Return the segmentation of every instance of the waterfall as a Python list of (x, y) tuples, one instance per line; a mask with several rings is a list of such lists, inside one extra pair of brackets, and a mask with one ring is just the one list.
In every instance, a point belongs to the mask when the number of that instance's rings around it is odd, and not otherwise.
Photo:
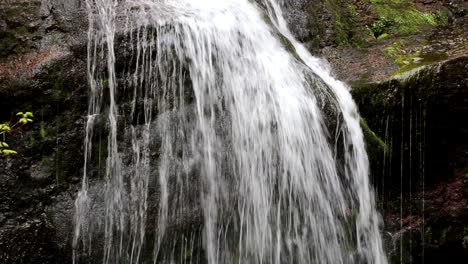
[[(386, 263), (379, 231), (379, 220), (368, 178), (368, 162), (356, 107), (345, 85), (332, 78), (324, 63), (310, 55), (291, 35), (282, 16), (280, 6), (272, 0), (264, 1), (269, 16), (265, 17), (257, 6), (247, 0), (87, 0), (89, 21), (88, 44), (88, 75), (90, 86), (90, 99), (85, 138), (85, 161), (82, 187), (75, 202), (74, 263), (97, 257), (105, 263)], [(107, 149), (95, 153), (98, 128), (106, 134)], [(101, 152), (105, 153), (104, 180), (95, 180), (99, 174)], [(123, 35), (122, 45), (114, 40)]]
[[(370, 188), (369, 177), (369, 164), (365, 148), (362, 131), (360, 127), (359, 116), (356, 105), (353, 100), (345, 84), (333, 78), (329, 67), (326, 62), (312, 56), (292, 35), (288, 29), (279, 5), (273, 0), (267, 0), (268, 11), (270, 16), (274, 22), (275, 27), (287, 38), (291, 41), (296, 51), (304, 63), (320, 77), (333, 91), (337, 99), (337, 105), (343, 115), (344, 122), (340, 128), (340, 132), (343, 136), (343, 140), (345, 159), (345, 174), (349, 179), (357, 196), (357, 205), (352, 206), (359, 209), (358, 219), (356, 225), (358, 236), (358, 250), (371, 254), (366, 257), (367, 261), (372, 259), (377, 263), (386, 263), (387, 261), (384, 254), (379, 230), (379, 217), (376, 211), (375, 206), (374, 194)], [(363, 250), (366, 246), (368, 249)]]

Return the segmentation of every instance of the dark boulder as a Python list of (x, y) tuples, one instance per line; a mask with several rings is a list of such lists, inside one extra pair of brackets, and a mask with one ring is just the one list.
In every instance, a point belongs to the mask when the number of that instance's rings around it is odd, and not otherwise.
[[(353, 95), (359, 106), (361, 114), (371, 129), (384, 140), (388, 150), (384, 159), (372, 162), (372, 177), (378, 192), (379, 201), (386, 223), (386, 229), (392, 233), (394, 249), (389, 249), (394, 263), (424, 263), (437, 263), (453, 256), (464, 259), (468, 257), (466, 247), (468, 212), (467, 180), (468, 170), (468, 57), (464, 56), (414, 70), (380, 83), (362, 85), (353, 89)], [(406, 254), (401, 257), (400, 252)]]

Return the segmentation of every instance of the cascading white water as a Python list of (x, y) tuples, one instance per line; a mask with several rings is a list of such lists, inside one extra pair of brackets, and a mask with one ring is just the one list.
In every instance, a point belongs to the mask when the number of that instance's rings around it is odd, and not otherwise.
[(345, 84), (335, 79), (331, 76), (331, 72), (327, 63), (310, 55), (306, 48), (296, 41), (288, 29), (282, 14), (280, 7), (275, 0), (266, 0), (270, 17), (274, 22), (276, 28), (286, 37), (290, 40), (298, 54), (305, 64), (317, 74), (333, 91), (336, 96), (338, 106), (343, 115), (344, 123), (340, 128), (343, 139), (345, 162), (344, 166), (346, 175), (355, 189), (358, 198), (357, 203), (352, 206), (359, 209), (358, 217), (356, 225), (358, 235), (358, 250), (369, 254), (366, 259), (372, 259), (379, 263), (385, 263), (387, 262), (383, 249), (381, 238), (379, 231), (379, 217), (375, 208), (375, 204), (374, 195), (370, 187), (369, 178), (369, 164), (365, 148), (362, 131), (360, 127), (359, 116), (356, 105), (351, 96)]
[[(74, 259), (77, 263), (83, 254), (93, 255), (91, 243), (103, 242), (102, 262), (107, 263), (140, 263), (151, 258), (154, 263), (332, 263), (386, 263), (378, 228), (379, 222), (368, 180), (368, 163), (356, 108), (345, 86), (332, 78), (321, 62), (309, 55), (288, 31), (279, 7), (274, 1), (265, 1), (274, 28), (269, 27), (256, 6), (247, 0), (88, 0), (89, 19), (88, 68), (91, 90), (85, 145), (85, 164), (82, 189), (76, 201)], [(101, 200), (89, 198), (88, 172), (92, 159), (93, 133), (96, 122), (106, 117), (108, 126), (107, 157), (104, 194)], [(175, 250), (175, 243), (188, 235), (171, 229), (187, 211), (196, 212), (198, 206), (203, 219), (202, 231), (191, 236), (202, 236), (203, 258), (186, 260), (187, 252)], [(126, 24), (124, 31), (131, 50), (116, 50), (117, 10), (121, 9)], [(155, 184), (158, 205), (156, 225), (148, 223), (148, 211), (150, 182), (152, 177), (157, 177)], [(115, 53), (131, 52), (128, 70), (120, 75), (116, 72)], [(301, 61), (288, 52), (277, 36), (278, 31), (292, 43)], [(132, 90), (131, 111), (122, 110), (126, 103), (116, 94)], [(336, 138), (330, 138), (333, 133), (324, 118), (338, 119)], [(151, 157), (153, 138), (159, 139), (157, 159)], [(339, 109), (339, 116), (325, 116), (323, 108)], [(143, 121), (127, 124), (125, 114), (131, 119), (142, 117)], [(194, 103), (186, 101), (188, 90), (193, 93)], [(192, 181), (190, 174), (196, 170), (198, 181)], [(148, 226), (154, 226), (155, 234), (148, 235)], [(191, 202), (193, 191), (200, 202)], [(126, 147), (125, 138), (131, 139), (131, 147)], [(96, 212), (101, 205), (102, 215)]]

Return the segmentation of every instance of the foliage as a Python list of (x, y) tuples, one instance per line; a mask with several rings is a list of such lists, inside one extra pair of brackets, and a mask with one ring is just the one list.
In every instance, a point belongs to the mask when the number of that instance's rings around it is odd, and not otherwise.
[(378, 19), (372, 24), (370, 28), (376, 38), (378, 38), (385, 33), (389, 35), (393, 34), (402, 35), (414, 34), (433, 27), (447, 24), (448, 19), (446, 13), (439, 11), (433, 13), (425, 12), (418, 10), (413, 2), (406, 0), (370, 0), (373, 10), (377, 13)]
[[(331, 16), (331, 21), (333, 24), (333, 35), (335, 43), (342, 46), (346, 46), (350, 45), (357, 46), (361, 46), (363, 36), (362, 32), (366, 29), (359, 27), (360, 15), (355, 5), (341, 0), (324, 0), (323, 2), (327, 10)], [(316, 16), (320, 14), (314, 14)]]
[(388, 19), (385, 17), (380, 17), (379, 19), (372, 24), (371, 29), (375, 38), (379, 38), (381, 36), (385, 34), (388, 36), (387, 29), (392, 25), (392, 21)]
[(32, 112), (19, 112), (15, 115), (20, 119), (13, 125), (9, 125), (11, 123), (7, 122), (0, 124), (0, 137), (1, 135), (0, 144), (0, 157), (4, 156), (3, 157), (16, 154), (18, 153), (14, 150), (10, 149), (10, 145), (6, 143), (6, 135), (14, 132), (18, 129), (27, 124), (33, 122), (33, 117), (34, 117)]
[(16, 115), (21, 117), (18, 122), (23, 124), (24, 125), (28, 123), (34, 121), (31, 119), (33, 116), (34, 115), (30, 112), (28, 112), (22, 113), (24, 112), (18, 112)]

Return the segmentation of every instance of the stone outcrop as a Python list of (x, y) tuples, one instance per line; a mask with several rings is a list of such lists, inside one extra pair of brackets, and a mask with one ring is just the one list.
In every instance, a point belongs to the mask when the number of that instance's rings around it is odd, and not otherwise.
[(373, 163), (373, 178), (377, 191), (381, 210), (384, 214), (386, 229), (390, 233), (388, 250), (394, 263), (440, 263), (447, 259), (466, 259), (468, 255), (467, 240), (468, 224), (468, 140), (468, 57), (463, 56), (457, 58), (413, 70), (379, 83), (363, 85), (353, 88), (353, 95), (359, 106), (361, 114), (366, 120), (370, 127), (385, 143), (387, 147), (386, 158)]
[(86, 59), (86, 18), (82, 1), (36, 0), (7, 0), (0, 2), (0, 94), (1, 102), (0, 121), (14, 120), (14, 113), (21, 111), (34, 111), (34, 122), (8, 137), (8, 144), (20, 154), (11, 158), (0, 158), (0, 263), (70, 263), (70, 250), (73, 202), (82, 171), (82, 146), (84, 130), (84, 118), (87, 106)]

